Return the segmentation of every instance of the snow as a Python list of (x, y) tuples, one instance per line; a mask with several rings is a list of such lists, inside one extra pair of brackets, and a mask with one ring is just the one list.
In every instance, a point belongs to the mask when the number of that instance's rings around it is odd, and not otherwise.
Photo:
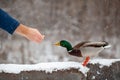
[(102, 68), (104, 66), (108, 66), (108, 67), (113, 63), (117, 61), (120, 61), (120, 59), (93, 59), (92, 61), (91, 59), (89, 63), (95, 64), (99, 64), (97, 63), (101, 64), (100, 68)]
[(83, 67), (81, 63), (75, 62), (48, 62), (50, 63), (45, 63), (33, 64), (29, 65), (31, 64), (27, 65), (29, 64), (24, 65), (20, 64), (0, 64), (0, 72), (11, 73), (18, 74), (22, 71), (33, 71), (31, 70), (38, 71), (45, 71), (47, 73), (52, 73), (53, 71), (62, 70), (69, 70), (71, 68), (77, 69), (83, 73), (84, 74), (86, 74), (89, 69), (87, 67)]
[(95, 76), (92, 76), (92, 80), (95, 79)]
[(100, 74), (99, 70), (98, 72), (97, 70), (97, 74)]
[[(63, 70), (70, 70), (72, 68), (77, 69), (82, 72), (86, 77), (88, 75), (86, 74), (89, 70), (89, 68), (82, 66), (82, 64), (78, 62), (47, 62), (49, 63), (45, 63), (31, 64), (23, 64), (25, 65), (21, 64), (0, 64), (0, 72), (11, 73), (18, 74), (22, 71), (45, 71), (47, 73), (53, 73), (51, 72), (60, 70), (62, 71)], [(120, 59), (93, 59), (92, 61), (91, 59), (89, 63), (96, 64), (98, 64), (99, 62), (100, 66), (103, 66), (101, 68), (104, 66), (109, 66), (113, 63), (117, 61), (120, 61)], [(99, 74), (101, 73), (97, 71), (97, 74)]]

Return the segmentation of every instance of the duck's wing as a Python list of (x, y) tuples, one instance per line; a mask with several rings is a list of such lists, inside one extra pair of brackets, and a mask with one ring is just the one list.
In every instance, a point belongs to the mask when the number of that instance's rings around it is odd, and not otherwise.
[(86, 42), (81, 42), (77, 44), (72, 48), (74, 49), (78, 49), (88, 43), (90, 42), (88, 41), (84, 41)]
[(74, 46), (73, 48), (75, 49), (79, 49), (81, 47), (101, 47), (108, 48), (112, 46), (108, 44), (108, 42), (103, 41), (99, 42), (95, 42), (85, 41), (86, 42), (81, 42)]
[(81, 51), (82, 56), (92, 56), (96, 55), (103, 50), (105, 49), (103, 48), (108, 48), (109, 44), (106, 42), (94, 42), (86, 41), (88, 42), (83, 42), (79, 43), (72, 48), (75, 49), (76, 49)]
[(103, 41), (104, 42), (89, 42), (84, 44), (83, 47), (105, 47), (109, 45), (107, 42)]

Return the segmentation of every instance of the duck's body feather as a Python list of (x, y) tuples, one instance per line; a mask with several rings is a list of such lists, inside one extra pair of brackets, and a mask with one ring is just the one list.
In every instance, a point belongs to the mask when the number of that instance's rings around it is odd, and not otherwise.
[[(76, 45), (73, 47), (73, 51), (71, 51), (71, 54), (75, 56), (82, 57), (91, 56), (91, 57), (99, 55), (97, 54), (99, 53), (103, 50), (105, 50), (103, 49), (108, 47), (105, 47), (109, 45), (108, 44), (107, 42), (93, 42), (88, 41), (84, 42), (81, 42)], [(76, 53), (75, 54), (75, 52), (76, 52)], [(77, 54), (77, 55), (76, 56), (76, 54)]]
[(67, 52), (70, 53), (68, 54), (79, 57), (83, 57), (81, 51), (82, 50), (77, 49), (73, 49)]
[(82, 55), (82, 56), (86, 57), (87, 56), (95, 57), (96, 56), (103, 50), (105, 49), (102, 47), (82, 47), (80, 48)]

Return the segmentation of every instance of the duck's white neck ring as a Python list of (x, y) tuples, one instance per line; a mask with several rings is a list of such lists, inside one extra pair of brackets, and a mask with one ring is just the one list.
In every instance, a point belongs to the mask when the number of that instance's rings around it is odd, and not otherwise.
[(69, 52), (73, 51), (71, 50), (67, 51)]

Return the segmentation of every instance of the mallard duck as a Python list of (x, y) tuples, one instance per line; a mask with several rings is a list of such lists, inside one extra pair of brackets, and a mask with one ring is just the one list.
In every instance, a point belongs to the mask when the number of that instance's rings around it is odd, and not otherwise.
[(79, 57), (85, 57), (86, 58), (84, 62), (83, 61), (83, 66), (86, 66), (90, 58), (90, 57), (94, 57), (95, 56), (99, 54), (97, 53), (99, 53), (106, 48), (109, 48), (111, 46), (107, 43), (109, 42), (102, 41), (104, 42), (93, 42), (89, 41), (81, 42), (76, 45), (73, 47), (72, 47), (71, 43), (65, 40), (61, 40), (61, 41), (55, 43), (54, 45), (64, 47), (66, 48), (68, 53), (71, 55)]

